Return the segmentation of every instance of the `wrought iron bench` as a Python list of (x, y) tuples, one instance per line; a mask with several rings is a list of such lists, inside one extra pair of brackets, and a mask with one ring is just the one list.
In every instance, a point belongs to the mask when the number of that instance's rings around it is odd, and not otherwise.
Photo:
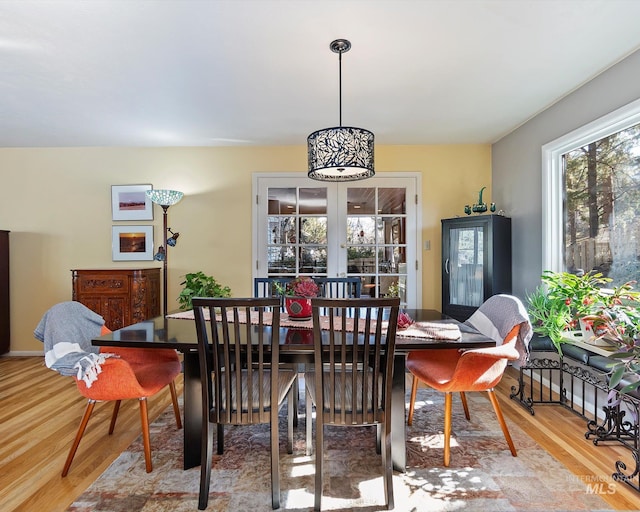
[(518, 385), (512, 387), (510, 397), (516, 400), (534, 415), (534, 405), (545, 405), (554, 404), (563, 406), (586, 420), (585, 438), (593, 440), (594, 445), (607, 441), (619, 442), (631, 450), (635, 465), (633, 471), (628, 471), (624, 461), (616, 461), (613, 479), (625, 483), (640, 492), (640, 393), (637, 389), (629, 393), (617, 393), (625, 386), (640, 379), (640, 374), (626, 374), (615, 389), (609, 388), (609, 377), (612, 367), (612, 359), (581, 347), (568, 343), (562, 346), (562, 354), (558, 353), (550, 339), (534, 335), (530, 345), (530, 355), (527, 363), (519, 368)]

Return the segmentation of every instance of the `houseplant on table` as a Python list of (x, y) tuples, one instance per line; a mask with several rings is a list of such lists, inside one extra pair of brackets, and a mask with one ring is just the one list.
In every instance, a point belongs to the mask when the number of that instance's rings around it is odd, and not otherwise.
[(311, 298), (317, 297), (319, 292), (319, 288), (316, 282), (312, 278), (303, 276), (297, 277), (293, 280), (289, 282), (284, 286), (276, 284), (279, 293), (285, 296), (285, 308), (290, 318), (295, 319), (306, 319), (310, 318), (312, 314), (311, 303)]

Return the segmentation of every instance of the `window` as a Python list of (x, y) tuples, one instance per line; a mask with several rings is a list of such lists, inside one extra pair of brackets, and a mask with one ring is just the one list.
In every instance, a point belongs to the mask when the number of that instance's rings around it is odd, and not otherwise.
[(548, 144), (543, 147), (543, 270), (562, 271), (597, 270), (612, 278), (615, 285), (640, 277), (640, 211), (637, 206), (640, 202), (640, 99), (626, 106)]
[(640, 272), (640, 214), (637, 209), (640, 204), (640, 125), (635, 125), (593, 142), (563, 155), (564, 171), (564, 254), (565, 268), (571, 272), (595, 270), (613, 279), (613, 284), (618, 285), (637, 279)]

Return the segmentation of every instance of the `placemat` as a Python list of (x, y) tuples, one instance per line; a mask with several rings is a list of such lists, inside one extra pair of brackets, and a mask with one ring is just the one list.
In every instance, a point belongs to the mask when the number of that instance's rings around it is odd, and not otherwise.
[[(419, 338), (430, 339), (449, 340), (453, 341), (461, 338), (461, 332), (457, 324), (441, 322), (428, 322), (415, 322), (406, 329), (401, 330), (397, 329), (397, 337)], [(305, 320), (293, 320), (284, 312), (280, 318), (280, 327), (307, 329), (313, 329), (313, 323), (311, 319)], [(193, 310), (189, 310), (181, 312), (169, 314), (167, 318), (194, 320)], [(328, 317), (321, 317), (321, 329), (329, 330), (329, 322)], [(354, 319), (348, 317), (346, 325), (347, 332), (353, 332)], [(258, 312), (251, 311), (250, 320), (251, 324), (258, 324)], [(240, 323), (246, 323), (246, 316), (244, 311), (239, 311), (239, 317)], [(271, 324), (272, 315), (269, 313), (265, 313), (264, 318), (267, 325)], [(335, 330), (342, 330), (342, 324), (335, 324)], [(208, 310), (204, 310), (205, 318), (208, 319)], [(383, 329), (387, 328), (384, 322)], [(372, 322), (373, 328), (376, 322)], [(361, 319), (360, 323), (365, 323)], [(229, 317), (231, 320), (231, 313)]]

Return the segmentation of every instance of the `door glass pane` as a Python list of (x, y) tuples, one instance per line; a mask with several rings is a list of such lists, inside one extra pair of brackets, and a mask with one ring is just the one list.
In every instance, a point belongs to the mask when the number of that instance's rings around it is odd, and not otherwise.
[(272, 244), (280, 244), (295, 243), (296, 237), (296, 217), (270, 216), (268, 218), (268, 228), (267, 239)]
[(268, 212), (270, 215), (275, 214), (292, 214), (296, 212), (296, 207), (297, 203), (296, 196), (296, 188), (269, 188), (268, 207)]
[(406, 235), (405, 231), (406, 221), (406, 194), (404, 188), (349, 188), (347, 194), (347, 275), (361, 275), (363, 294), (374, 297), (399, 296), (403, 302), (406, 297)]
[(267, 248), (267, 275), (274, 276), (285, 274), (327, 274), (327, 187), (307, 188), (293, 188), (269, 188)]
[(347, 192), (347, 214), (356, 214), (363, 215), (376, 213), (375, 188), (358, 188), (350, 187)]
[(326, 215), (327, 211), (327, 188), (299, 188), (299, 202), (300, 206), (299, 211), (300, 214), (317, 214)]
[(291, 274), (296, 272), (296, 256), (293, 246), (268, 246), (267, 256), (268, 260), (267, 262), (269, 275)]
[(300, 241), (304, 244), (322, 244), (326, 245), (327, 241), (327, 217), (301, 217)]
[(359, 217), (349, 216), (347, 219), (347, 239), (348, 243), (361, 245), (364, 244), (375, 244), (375, 217)]
[(327, 270), (327, 254), (326, 247), (320, 246), (308, 246), (301, 247), (300, 252), (301, 257), (300, 258), (301, 264), (300, 269), (300, 273), (316, 275), (326, 274)]
[(406, 193), (404, 188), (379, 188), (378, 191), (379, 198), (378, 205), (378, 213), (383, 214), (406, 214), (406, 198), (405, 200)]
[(451, 304), (474, 306), (480, 306), (483, 300), (483, 230), (481, 226), (471, 228), (452, 228), (450, 234), (450, 247), (449, 278), (450, 300)]

